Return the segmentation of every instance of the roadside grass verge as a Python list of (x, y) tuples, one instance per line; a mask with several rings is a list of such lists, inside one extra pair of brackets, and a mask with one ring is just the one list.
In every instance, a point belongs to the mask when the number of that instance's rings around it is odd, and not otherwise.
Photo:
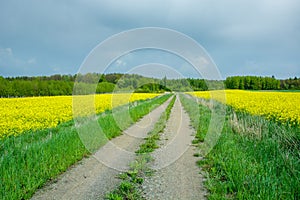
[(136, 200), (143, 199), (141, 192), (141, 185), (144, 181), (144, 177), (152, 174), (154, 172), (148, 168), (147, 164), (153, 160), (150, 153), (154, 151), (158, 147), (157, 142), (160, 138), (160, 133), (164, 130), (166, 122), (169, 118), (172, 108), (176, 99), (175, 95), (170, 102), (166, 109), (161, 115), (159, 119), (152, 130), (147, 134), (150, 135), (146, 138), (144, 143), (140, 145), (140, 148), (136, 152), (137, 156), (134, 162), (132, 162), (130, 166), (130, 170), (121, 174), (120, 174), (118, 178), (122, 179), (120, 185), (114, 190), (106, 195), (106, 200), (121, 200), (125, 199), (130, 200)]
[[(253, 116), (247, 113), (241, 112), (237, 112), (230, 107), (227, 107), (226, 118), (221, 136), (212, 151), (197, 163), (207, 174), (207, 179), (205, 185), (209, 191), (209, 199), (300, 199), (300, 126), (291, 127), (286, 125), (281, 125), (273, 121), (267, 120), (259, 116)], [(199, 118), (197, 126), (197, 136), (200, 144), (208, 129), (210, 119), (211, 111), (207, 106), (199, 105), (200, 112), (200, 116), (195, 116), (187, 107), (195, 107), (196, 102), (183, 97), (186, 104), (183, 103), (191, 118), (197, 121), (195, 118)], [(189, 103), (194, 105), (185, 106)]]
[[(54, 128), (35, 131), (29, 131), (17, 137), (10, 137), (0, 140), (0, 195), (2, 200), (11, 199), (29, 199), (37, 189), (41, 188), (46, 182), (53, 179), (65, 171), (73, 164), (92, 153), (86, 149), (81, 140), (74, 125), (74, 120), (60, 124)], [(134, 121), (136, 121), (156, 107), (166, 101), (170, 96), (169, 94), (149, 100), (141, 101), (130, 106), (130, 113), (132, 120), (128, 120), (128, 127)], [(121, 134), (121, 130), (115, 122), (112, 116), (112, 111), (107, 111), (101, 114), (97, 120), (105, 134), (106, 138), (110, 139)], [(97, 147), (103, 144), (100, 140)]]

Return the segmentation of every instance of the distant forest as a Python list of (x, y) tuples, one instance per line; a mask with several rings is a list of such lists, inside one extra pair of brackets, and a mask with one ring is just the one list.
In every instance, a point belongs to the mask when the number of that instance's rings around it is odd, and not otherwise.
[(109, 93), (114, 91), (119, 92), (133, 91), (134, 92), (154, 92), (177, 91), (201, 91), (221, 89), (224, 87), (230, 89), (263, 90), (300, 90), (300, 78), (291, 78), (283, 80), (279, 80), (274, 77), (241, 76), (226, 77), (226, 80), (215, 80), (193, 79), (189, 78), (185, 79), (167, 79), (167, 77), (162, 79), (150, 78), (134, 74), (122, 74), (118, 73), (110, 74), (103, 74), (89, 73), (84, 75), (80, 74), (76, 75), (59, 75), (45, 76), (29, 77), (25, 76), (21, 77), (9, 77), (5, 78), (0, 76), (0, 97), (17, 97), (40, 96), (72, 95), (74, 84), (76, 84), (76, 94)]
[(256, 90), (300, 90), (300, 78), (294, 77), (296, 78), (291, 78), (283, 80), (279, 80), (274, 78), (274, 76), (270, 77), (266, 77), (248, 76), (232, 76), (234, 77), (229, 77), (225, 80), (224, 84), (226, 85), (226, 88), (235, 89)]

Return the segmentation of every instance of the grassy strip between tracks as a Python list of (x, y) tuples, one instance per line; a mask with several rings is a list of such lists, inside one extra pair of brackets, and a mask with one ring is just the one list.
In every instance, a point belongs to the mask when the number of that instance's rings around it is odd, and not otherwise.
[[(211, 152), (198, 162), (199, 166), (207, 173), (207, 178), (205, 185), (210, 193), (208, 197), (210, 199), (300, 199), (300, 192), (299, 188), (300, 184), (300, 127), (289, 127), (284, 125), (280, 125), (273, 121), (266, 120), (262, 117), (256, 116), (241, 112), (235, 112), (232, 108), (226, 107), (226, 117), (222, 133), (217, 143), (214, 147)], [(197, 103), (191, 99), (181, 96), (183, 105), (188, 112), (196, 127), (197, 133), (195, 143), (200, 143), (204, 141), (209, 124), (212, 110), (205, 106)], [(200, 115), (196, 115), (195, 108), (199, 106)]]
[(106, 195), (106, 199), (111, 200), (121, 200), (125, 199), (130, 200), (136, 200), (143, 199), (141, 192), (141, 185), (144, 181), (144, 177), (153, 173), (153, 171), (147, 167), (147, 163), (152, 160), (150, 153), (154, 151), (158, 147), (157, 142), (160, 138), (160, 133), (164, 130), (166, 123), (170, 116), (171, 111), (176, 99), (175, 95), (173, 98), (154, 126), (153, 130), (148, 133), (149, 136), (146, 138), (144, 143), (140, 145), (140, 149), (136, 151), (137, 156), (135, 161), (130, 165), (130, 170), (119, 175), (119, 178), (122, 179), (121, 183), (115, 190), (111, 192)]
[[(9, 137), (0, 141), (0, 193), (1, 199), (29, 199), (37, 189), (42, 187), (48, 181), (53, 179), (68, 169), (73, 164), (92, 153), (86, 148), (79, 136), (73, 120), (62, 124), (54, 128), (47, 129), (36, 131), (29, 131), (17, 137)], [(131, 103), (129, 107), (129, 112), (132, 119), (128, 119), (127, 126), (129, 126), (136, 121), (167, 100), (171, 95), (165, 95), (152, 99)], [(107, 111), (104, 113), (100, 114), (97, 121), (105, 134), (106, 138), (110, 139), (121, 134), (122, 130), (114, 120), (112, 111)], [(97, 147), (103, 143), (99, 142)]]

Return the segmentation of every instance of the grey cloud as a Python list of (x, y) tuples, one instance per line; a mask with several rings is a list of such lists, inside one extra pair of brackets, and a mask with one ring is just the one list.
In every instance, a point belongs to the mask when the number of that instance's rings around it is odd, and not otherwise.
[[(40, 67), (40, 73), (54, 73), (57, 68), (66, 73), (75, 73), (83, 60), (92, 48), (111, 35), (128, 29), (147, 26), (156, 26), (175, 29), (189, 35), (205, 47), (217, 64), (225, 77), (237, 73), (243, 74), (250, 73), (255, 68), (247, 68), (245, 63), (250, 60), (254, 61), (258, 66), (262, 66), (266, 73), (273, 73), (280, 77), (284, 77), (288, 74), (279, 66), (290, 66), (289, 70), (300, 77), (300, 59), (296, 52), (300, 52), (300, 24), (300, 2), (296, 0), (255, 0), (251, 1), (237, 0), (218, 1), (214, 0), (191, 0), (187, 1), (177, 0), (167, 0), (163, 1), (155, 0), (129, 0), (119, 1), (99, 0), (52, 1), (48, 0), (42, 1), (34, 0), (22, 1), (12, 0), (0, 2), (0, 47), (4, 49), (9, 48), (13, 49), (14, 56), (23, 60), (35, 58)], [(14, 64), (21, 71), (26, 68), (25, 63)], [(10, 66), (9, 61), (2, 62), (3, 65)], [(236, 68), (244, 68), (244, 71), (236, 72)], [(28, 73), (34, 75), (35, 71), (29, 69)], [(6, 73), (1, 67), (0, 75)]]

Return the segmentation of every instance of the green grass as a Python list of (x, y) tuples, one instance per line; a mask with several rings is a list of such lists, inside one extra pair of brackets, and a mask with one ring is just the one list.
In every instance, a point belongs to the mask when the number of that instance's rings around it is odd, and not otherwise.
[(164, 111), (159, 119), (155, 125), (153, 129), (153, 130), (148, 133), (149, 136), (145, 139), (146, 141), (141, 145), (139, 150), (138, 150), (135, 152), (140, 154), (143, 153), (148, 153), (153, 152), (157, 147), (158, 149), (157, 141), (160, 137), (160, 133), (164, 130), (166, 123), (169, 118), (171, 111), (176, 99), (175, 95), (167, 107), (165, 111)]
[(192, 144), (198, 144), (204, 141), (206, 134), (208, 131), (209, 125), (211, 118), (211, 113), (208, 107), (204, 106), (199, 106), (195, 99), (187, 98), (183, 95), (181, 93), (180, 98), (180, 99), (185, 110), (186, 110), (189, 115), (191, 120), (191, 124), (196, 131), (195, 138), (192, 142)]
[(106, 195), (105, 199), (110, 200), (126, 199), (131, 200), (139, 200), (143, 199), (141, 192), (141, 184), (143, 183), (144, 179), (145, 176), (150, 174), (153, 172), (147, 167), (147, 163), (151, 161), (152, 159), (150, 155), (148, 154), (144, 154), (142, 155), (138, 155), (135, 161), (130, 164), (130, 170), (126, 172), (120, 174), (118, 178), (122, 180), (117, 188), (110, 192), (106, 194)]
[(114, 190), (106, 195), (107, 200), (120, 200), (124, 199), (131, 200), (138, 200), (143, 199), (141, 192), (141, 185), (146, 175), (150, 175), (154, 172), (147, 167), (147, 163), (153, 160), (150, 154), (152, 152), (157, 148), (158, 148), (157, 141), (160, 137), (160, 133), (164, 130), (166, 122), (169, 118), (172, 108), (176, 99), (175, 95), (170, 102), (166, 109), (161, 115), (159, 119), (154, 126), (153, 130), (148, 133), (149, 136), (145, 139), (145, 143), (141, 144), (139, 150), (136, 151), (137, 157), (135, 161), (130, 165), (130, 170), (121, 174), (119, 177), (122, 180), (119, 186)]
[[(48, 181), (53, 179), (68, 169), (73, 164), (80, 160), (84, 157), (90, 155), (90, 150), (95, 150), (105, 143), (105, 141), (121, 134), (121, 130), (114, 121), (111, 110), (99, 115), (99, 119), (95, 122), (100, 124), (105, 135), (93, 132), (99, 129), (95, 124), (80, 126), (77, 130), (74, 126), (74, 120), (61, 124), (54, 128), (47, 129), (31, 132), (30, 131), (16, 137), (9, 137), (0, 141), (0, 193), (1, 199), (29, 199), (37, 189), (42, 187)], [(136, 106), (130, 106), (130, 111), (133, 121), (137, 120), (168, 99), (171, 95), (166, 95), (151, 100), (139, 102)], [(82, 138), (79, 137), (77, 131), (81, 129), (88, 129), (92, 136), (97, 136), (99, 141), (92, 145), (92, 148), (88, 150), (82, 142)], [(128, 119), (127, 127), (133, 122)], [(91, 139), (87, 138), (88, 142)]]
[[(300, 128), (280, 125), (275, 122), (266, 120), (262, 117), (256, 116), (252, 116), (246, 113), (236, 112), (228, 106), (226, 118), (221, 136), (212, 151), (201, 160), (198, 163), (201, 168), (208, 173), (205, 185), (209, 192), (209, 199), (300, 199)], [(191, 118), (199, 118), (197, 136), (202, 142), (202, 137), (206, 134), (208, 127), (211, 114), (211, 110), (204, 106), (199, 104), (200, 114), (197, 116), (188, 111)], [(188, 100), (184, 100), (190, 104), (196, 104)]]

